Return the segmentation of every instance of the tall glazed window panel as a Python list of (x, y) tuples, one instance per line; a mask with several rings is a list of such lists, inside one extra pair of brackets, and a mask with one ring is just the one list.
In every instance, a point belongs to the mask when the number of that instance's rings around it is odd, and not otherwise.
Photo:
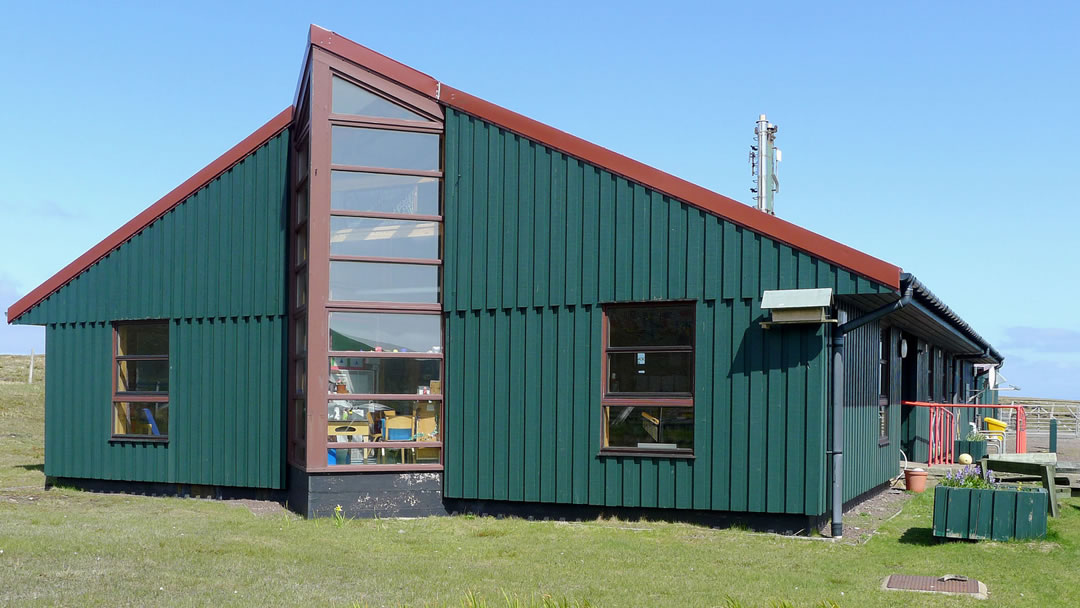
[(372, 74), (352, 72), (349, 65), (328, 58), (315, 93), (321, 127), (311, 129), (323, 140), (313, 145), (311, 224), (323, 226), (326, 243), (315, 243), (315, 232), (310, 232), (308, 271), (311, 284), (307, 302), (320, 304), (310, 314), (326, 315), (326, 347), (315, 342), (306, 354), (310, 382), (326, 377), (326, 387), (309, 386), (308, 458), (318, 460), (325, 453), (325, 466), (339, 472), (384, 467), (435, 469), (441, 467), (443, 369), (441, 299), (442, 218), (441, 213), (441, 124), (438, 107), (394, 83), (382, 83)]
[(694, 303), (673, 302), (671, 303), (610, 305), (604, 308), (604, 336), (602, 400), (603, 432), (602, 451), (619, 454), (633, 453), (676, 456), (692, 454), (694, 430), (693, 372), (694, 366)]

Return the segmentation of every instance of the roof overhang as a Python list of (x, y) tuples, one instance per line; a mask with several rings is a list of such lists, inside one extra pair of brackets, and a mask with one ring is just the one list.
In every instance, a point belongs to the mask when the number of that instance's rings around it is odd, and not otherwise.
[[(935, 345), (963, 358), (977, 363), (1002, 364), (1005, 358), (972, 328), (913, 276), (905, 273), (901, 280), (906, 287), (909, 280), (914, 288), (911, 302), (883, 318), (884, 323), (899, 327), (923, 338)], [(862, 295), (840, 295), (836, 299), (854, 304), (865, 310), (873, 310), (900, 300), (900, 294), (866, 294)]]

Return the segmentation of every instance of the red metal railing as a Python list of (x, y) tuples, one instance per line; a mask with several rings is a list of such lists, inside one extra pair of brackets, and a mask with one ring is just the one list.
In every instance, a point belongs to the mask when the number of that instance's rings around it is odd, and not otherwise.
[(1026, 433), (1027, 424), (1026, 421), (1026, 414), (1024, 408), (1021, 406), (1017, 406), (1015, 410), (1016, 426), (1016, 453), (1026, 453), (1027, 448)]
[(955, 418), (951, 408), (1003, 409), (1012, 409), (1015, 413), (1015, 453), (1026, 453), (1027, 446), (1026, 433), (1026, 414), (1022, 405), (1017, 405), (948, 404), (911, 401), (902, 401), (904, 405), (929, 408), (930, 412), (929, 445), (929, 465), (938, 464), (952, 463), (954, 459), (954, 443), (956, 435)]
[(929, 465), (954, 463), (955, 429), (955, 415), (945, 407), (933, 406), (928, 409), (930, 414), (929, 429)]

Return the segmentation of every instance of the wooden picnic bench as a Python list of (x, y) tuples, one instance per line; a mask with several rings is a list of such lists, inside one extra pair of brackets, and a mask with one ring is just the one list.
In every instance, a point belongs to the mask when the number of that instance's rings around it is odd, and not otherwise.
[(1059, 488), (1055, 461), (1040, 458), (1036, 461), (1018, 460), (1015, 455), (1009, 459), (1005, 459), (985, 457), (980, 461), (982, 474), (984, 478), (992, 471), (999, 473), (1008, 473), (1018, 475), (1018, 477), (1012, 477), (1007, 481), (1040, 481), (1048, 494), (1048, 509), (1051, 517), (1058, 517), (1060, 513), (1059, 498), (1063, 496), (1067, 497), (1071, 495), (1068, 478), (1063, 478), (1064, 485)]

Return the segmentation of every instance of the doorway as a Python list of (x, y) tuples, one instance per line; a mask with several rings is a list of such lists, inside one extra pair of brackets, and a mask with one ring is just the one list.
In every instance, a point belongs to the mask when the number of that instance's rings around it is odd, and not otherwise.
[[(901, 365), (901, 401), (919, 401), (918, 383), (919, 375), (918, 339), (909, 333), (901, 332), (900, 342), (897, 347)], [(919, 426), (919, 413), (921, 408), (901, 404), (901, 431), (900, 436), (901, 448), (910, 460), (923, 462), (926, 457), (917, 453), (917, 438)]]

